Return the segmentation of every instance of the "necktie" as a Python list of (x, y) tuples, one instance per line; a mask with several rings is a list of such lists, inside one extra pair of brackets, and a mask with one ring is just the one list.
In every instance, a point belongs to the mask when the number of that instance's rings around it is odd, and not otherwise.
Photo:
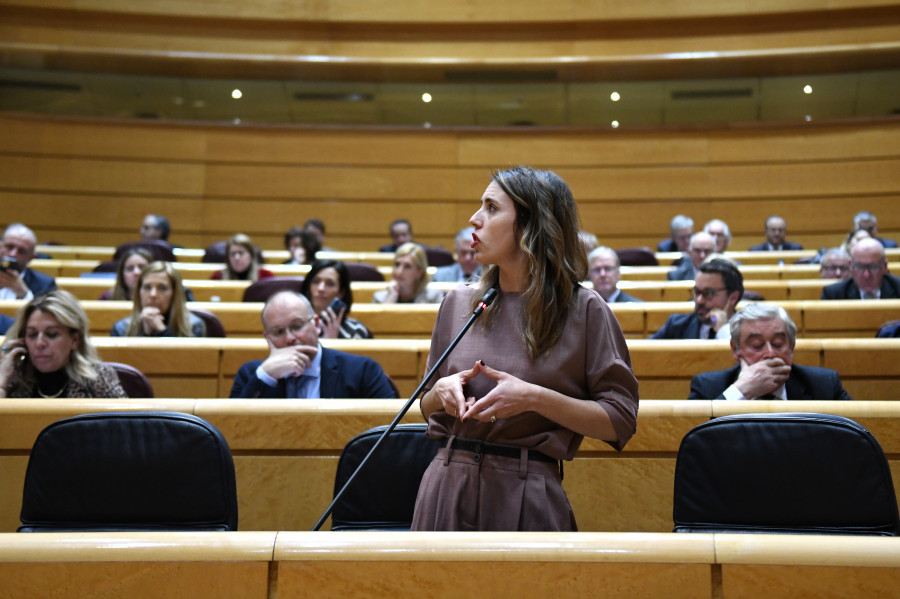
[(715, 339), (716, 337), (716, 332), (714, 328), (710, 327), (708, 334), (708, 339)]
[(877, 299), (877, 296), (875, 292), (871, 291), (863, 291), (862, 294), (862, 299)]

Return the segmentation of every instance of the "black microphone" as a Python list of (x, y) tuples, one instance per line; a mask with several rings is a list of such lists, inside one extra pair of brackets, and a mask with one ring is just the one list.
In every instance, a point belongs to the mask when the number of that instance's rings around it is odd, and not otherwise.
[(467, 321), (433, 367), (425, 376), (405, 405), (401, 409), (387, 428), (374, 444), (341, 489), (335, 494), (333, 500), (319, 519), (312, 530), (317, 532), (331, 514), (336, 504), (374, 453), (389, 434), (395, 429), (429, 381), (446, 360), (451, 352), (482, 313), (497, 298), (498, 292), (496, 288), (490, 288), (483, 296)]

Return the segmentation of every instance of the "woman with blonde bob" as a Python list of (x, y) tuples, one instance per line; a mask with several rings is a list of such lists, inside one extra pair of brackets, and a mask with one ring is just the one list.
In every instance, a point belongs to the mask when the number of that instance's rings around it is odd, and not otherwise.
[(254, 245), (250, 237), (242, 233), (237, 233), (226, 242), (226, 269), (213, 273), (212, 280), (247, 280), (253, 282), (275, 276), (272, 272), (260, 267), (260, 256), (258, 248)]
[(76, 298), (69, 291), (55, 290), (29, 301), (19, 310), (15, 322), (8, 331), (0, 353), (0, 397), (21, 398), (127, 398), (114, 368), (101, 362), (89, 337), (89, 326), (87, 317)]
[(620, 451), (635, 432), (639, 393), (624, 335), (606, 302), (594, 291), (579, 286), (588, 271), (584, 247), (578, 238), (579, 222), (575, 203), (568, 185), (553, 172), (517, 167), (495, 173), (469, 223), (475, 228), (472, 246), (484, 271), (476, 287), (461, 286), (449, 291), (438, 312), (426, 370), (430, 370), (489, 289), (497, 290), (497, 297), (441, 366), (419, 404), (428, 425), (428, 436), (439, 440), (442, 447), (426, 471), (419, 489), (412, 528), (416, 530), (497, 530), (568, 531), (577, 529), (573, 513), (561, 483), (561, 461), (573, 459), (584, 436), (601, 439)]
[(426, 253), (420, 245), (410, 242), (401, 245), (396, 250), (393, 264), (392, 281), (386, 289), (375, 292), (372, 303), (438, 303), (442, 301), (443, 294), (440, 290), (428, 288), (429, 277), (427, 273), (428, 262)]
[(142, 272), (138, 281), (135, 294), (132, 315), (115, 323), (110, 335), (115, 336), (204, 337), (206, 332), (204, 322), (187, 309), (185, 294), (180, 274), (170, 262), (157, 261), (146, 266)]

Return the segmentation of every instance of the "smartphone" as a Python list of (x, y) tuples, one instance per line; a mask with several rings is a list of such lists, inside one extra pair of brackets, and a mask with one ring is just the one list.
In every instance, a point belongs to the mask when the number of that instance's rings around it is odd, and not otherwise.
[(15, 258), (7, 256), (3, 256), (0, 260), (0, 270), (10, 270), (15, 271), (21, 273), (23, 269), (22, 265), (18, 262)]
[(336, 296), (329, 306), (333, 311), (335, 315), (339, 315), (341, 310), (347, 308), (346, 304), (339, 298)]

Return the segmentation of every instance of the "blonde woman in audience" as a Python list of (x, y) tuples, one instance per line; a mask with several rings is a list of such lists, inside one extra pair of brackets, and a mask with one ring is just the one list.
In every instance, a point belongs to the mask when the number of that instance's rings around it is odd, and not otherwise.
[(135, 288), (143, 268), (153, 261), (152, 255), (145, 249), (138, 247), (126, 251), (119, 261), (116, 272), (116, 280), (114, 288), (105, 292), (98, 299), (105, 300), (133, 300)]
[(253, 282), (275, 276), (272, 272), (260, 267), (260, 256), (257, 248), (253, 243), (250, 237), (242, 233), (238, 233), (231, 237), (226, 244), (226, 269), (213, 273), (212, 280), (247, 280)]
[(428, 262), (426, 253), (422, 247), (416, 243), (408, 242), (397, 248), (393, 264), (392, 280), (387, 289), (378, 291), (374, 294), (373, 303), (440, 303), (443, 298), (443, 294), (440, 290), (428, 288), (429, 277), (427, 273)]
[(109, 335), (116, 336), (201, 337), (206, 335), (205, 325), (201, 319), (189, 311), (186, 304), (185, 294), (180, 274), (171, 263), (157, 261), (144, 268), (138, 281), (132, 315), (117, 322)]
[(0, 349), (0, 397), (19, 398), (127, 398), (114, 368), (101, 362), (89, 337), (88, 319), (76, 298), (68, 291), (54, 290), (32, 300), (21, 308)]

